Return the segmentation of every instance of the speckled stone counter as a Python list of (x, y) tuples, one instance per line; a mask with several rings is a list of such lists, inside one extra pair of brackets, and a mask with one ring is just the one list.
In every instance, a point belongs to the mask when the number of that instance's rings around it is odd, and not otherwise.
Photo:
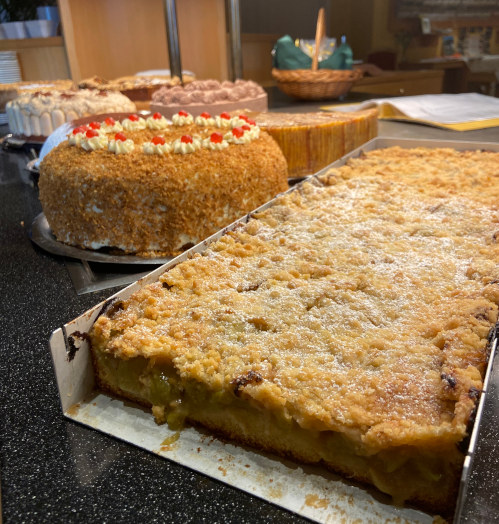
[(1, 267), (0, 430), (0, 451), (2, 510), (5, 523), (30, 522), (297, 522), (302, 520), (278, 508), (144, 451), (64, 419), (61, 411), (48, 343), (51, 332), (111, 294), (111, 290), (79, 296), (75, 293), (63, 260), (40, 250), (29, 240), (28, 229), (34, 218), (41, 210), (37, 195), (37, 189), (30, 174), (24, 167), (29, 159), (25, 152), (0, 151), (0, 235)]
[[(76, 317), (111, 294), (111, 290), (77, 296), (62, 259), (44, 252), (31, 243), (28, 232), (33, 219), (41, 210), (33, 177), (24, 168), (28, 160), (27, 151), (6, 152), (0, 150), (0, 266), (1, 270), (0, 333), (0, 469), (3, 519), (5, 523), (58, 522), (231, 522), (246, 523), (271, 522), (288, 523), (305, 521), (284, 510), (147, 452), (67, 420), (62, 417), (48, 343), (51, 332)], [(453, 139), (499, 142), (499, 129), (456, 134), (409, 124), (381, 123), (379, 133), (388, 136)], [(497, 504), (499, 488), (496, 474), (487, 480), (496, 494), (493, 501), (485, 504)], [(499, 453), (496, 445), (487, 451), (487, 460), (497, 464)]]

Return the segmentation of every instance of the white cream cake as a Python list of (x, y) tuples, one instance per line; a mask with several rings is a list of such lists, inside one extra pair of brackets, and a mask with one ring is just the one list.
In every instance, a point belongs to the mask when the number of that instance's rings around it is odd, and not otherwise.
[(40, 139), (47, 137), (58, 127), (64, 123), (89, 115), (114, 112), (134, 112), (136, 108), (135, 104), (124, 95), (118, 92), (113, 92), (93, 90), (71, 90), (53, 91), (45, 89), (41, 89), (36, 91), (23, 93), (15, 99), (7, 103), (6, 110), (10, 130), (13, 134)]

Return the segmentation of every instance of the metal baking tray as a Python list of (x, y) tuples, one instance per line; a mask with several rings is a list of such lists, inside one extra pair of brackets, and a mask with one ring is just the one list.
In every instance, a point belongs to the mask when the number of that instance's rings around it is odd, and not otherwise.
[(0, 139), (1, 144), (4, 149), (20, 149), (26, 146), (34, 146), (38, 147), (42, 145), (44, 141), (41, 137), (37, 139), (23, 137), (23, 136), (10, 133)]
[[(239, 225), (247, 222), (252, 217), (250, 213), (149, 274), (55, 331), (49, 340), (63, 412), (65, 417), (145, 449), (305, 517), (317, 522), (402, 522), (431, 524), (434, 516), (412, 508), (392, 505), (389, 498), (376, 491), (341, 478), (318, 467), (306, 466), (212, 438), (207, 440), (206, 433), (192, 427), (185, 428), (178, 434), (164, 425), (158, 426), (149, 412), (140, 407), (103, 393), (96, 389), (88, 342), (86, 335), (105, 304), (114, 299), (125, 299), (142, 287), (157, 280), (160, 275), (177, 264), (205, 250), (208, 245)], [(454, 523), (468, 522), (465, 512), (469, 498), (469, 481), (483, 413), (488, 398), (498, 334), (494, 333), (490, 346), (491, 355), (464, 466)], [(448, 147), (460, 150), (484, 150), (499, 151), (499, 144), (478, 144), (474, 142), (441, 141), (386, 138), (376, 138), (322, 170), (318, 174), (345, 163), (348, 158), (359, 156), (362, 152), (397, 145), (403, 147)], [(274, 199), (257, 209), (262, 210), (274, 205)], [(287, 192), (297, 190), (299, 184)]]

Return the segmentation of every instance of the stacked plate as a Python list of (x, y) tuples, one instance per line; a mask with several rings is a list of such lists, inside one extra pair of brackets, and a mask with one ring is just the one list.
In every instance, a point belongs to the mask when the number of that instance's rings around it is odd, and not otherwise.
[(21, 76), (19, 63), (17, 57), (16, 52), (12, 51), (4, 51), (0, 53), (0, 83), (10, 83), (17, 82), (21, 81)]
[[(0, 83), (7, 84), (21, 81), (21, 74), (16, 52), (12, 51), (0, 52)], [(1, 112), (0, 115), (0, 124), (7, 124), (7, 116), (5, 112)]]

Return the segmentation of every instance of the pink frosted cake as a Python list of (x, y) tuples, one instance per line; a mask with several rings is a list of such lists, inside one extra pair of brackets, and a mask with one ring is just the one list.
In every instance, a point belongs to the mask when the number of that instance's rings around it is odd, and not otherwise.
[(196, 80), (184, 86), (164, 87), (155, 92), (152, 96), (151, 111), (163, 114), (166, 118), (170, 118), (179, 111), (184, 109), (195, 117), (206, 111), (217, 114), (242, 109), (260, 112), (268, 109), (267, 95), (262, 87), (252, 81), (238, 79), (234, 82), (226, 81), (222, 82), (211, 80)]

